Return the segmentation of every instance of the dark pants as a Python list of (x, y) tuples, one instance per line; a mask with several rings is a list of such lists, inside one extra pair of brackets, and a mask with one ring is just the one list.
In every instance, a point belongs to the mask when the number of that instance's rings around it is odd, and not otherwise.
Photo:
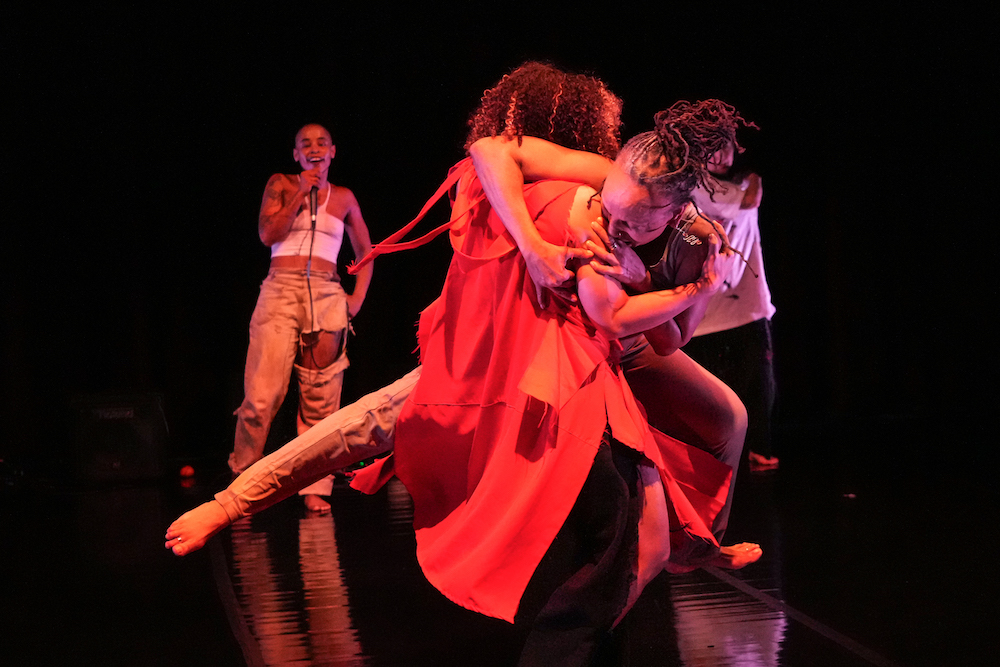
[(602, 444), (590, 473), (566, 521), (538, 566), (523, 596), (516, 621), (529, 632), (518, 665), (542, 667), (592, 665), (603, 643), (610, 639), (610, 629), (626, 604), (635, 561), (641, 500), (638, 485), (638, 454), (619, 444)]
[(736, 328), (692, 338), (683, 349), (689, 356), (728, 385), (744, 403), (748, 416), (746, 446), (749, 450), (768, 457), (772, 456), (771, 437), (771, 421), (776, 395), (776, 385), (773, 367), (773, 347), (770, 320), (762, 319)]

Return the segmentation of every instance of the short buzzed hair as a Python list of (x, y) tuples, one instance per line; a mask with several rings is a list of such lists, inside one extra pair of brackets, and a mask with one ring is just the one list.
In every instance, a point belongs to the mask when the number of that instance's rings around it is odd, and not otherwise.
[(299, 141), (302, 134), (305, 129), (312, 127), (317, 127), (321, 129), (326, 133), (332, 144), (333, 140), (332, 133), (324, 126), (320, 124), (316, 123), (307, 123), (300, 128), (296, 133), (295, 138), (295, 145), (298, 146)]

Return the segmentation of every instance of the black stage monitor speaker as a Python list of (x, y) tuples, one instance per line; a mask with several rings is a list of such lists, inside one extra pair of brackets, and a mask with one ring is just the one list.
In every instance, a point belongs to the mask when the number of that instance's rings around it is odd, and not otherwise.
[(75, 419), (74, 437), (75, 473), (82, 481), (97, 482), (132, 481), (154, 479), (164, 475), (168, 431), (160, 394), (134, 394), (130, 395), (101, 395), (79, 396), (71, 401)]

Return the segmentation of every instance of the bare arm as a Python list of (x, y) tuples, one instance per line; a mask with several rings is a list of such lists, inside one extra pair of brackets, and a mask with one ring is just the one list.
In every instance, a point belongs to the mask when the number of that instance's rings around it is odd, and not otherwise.
[(657, 355), (666, 356), (676, 351), (689, 342), (695, 330), (703, 317), (709, 301), (709, 294), (703, 294), (700, 298), (694, 299), (693, 303), (685, 310), (677, 315), (673, 320), (645, 332), (645, 337)]
[[(490, 191), (489, 181), (497, 188), (505, 185), (489, 178), (491, 174), (505, 170), (516, 178), (518, 187), (525, 182), (549, 179), (567, 180), (587, 185), (596, 190), (600, 190), (612, 163), (609, 159), (593, 153), (574, 150), (535, 137), (525, 136), (520, 141), (501, 137), (489, 137), (478, 140), (469, 148), (474, 164), (488, 195)], [(487, 178), (484, 179), (483, 169), (487, 170)], [(516, 168), (516, 174), (509, 171), (512, 167)]]
[(304, 192), (301, 186), (295, 184), (286, 176), (282, 174), (274, 174), (268, 181), (263, 197), (259, 216), (258, 229), (261, 241), (269, 247), (285, 239), (290, 231), (293, 222), (303, 204), (308, 188)]
[[(349, 193), (350, 203), (344, 218), (345, 228), (356, 258), (364, 257), (372, 250), (370, 234), (353, 193)], [(373, 274), (373, 263), (369, 262), (360, 268), (356, 275), (356, 280), (354, 290), (347, 298), (350, 317), (355, 317), (359, 311), (365, 299)]]
[[(595, 269), (592, 262), (581, 266), (577, 272), (578, 291), (581, 305), (591, 320), (607, 337), (616, 338), (647, 332), (655, 351), (661, 354), (669, 354), (689, 337), (702, 316), (709, 297), (718, 290), (731, 265), (732, 251), (720, 252), (721, 243), (718, 235), (709, 229), (706, 239), (697, 248), (704, 247), (704, 261), (698, 262), (702, 255), (692, 253), (678, 277), (694, 279), (673, 289), (629, 295), (618, 280)], [(582, 237), (589, 222), (581, 213), (583, 197), (578, 196), (570, 216), (570, 228), (577, 237)]]
[(598, 155), (568, 149), (537, 138), (526, 137), (520, 142), (499, 137), (479, 139), (469, 148), (477, 174), (491, 205), (511, 235), (525, 259), (529, 273), (534, 281), (540, 304), (545, 304), (544, 290), (564, 287), (575, 275), (565, 267), (568, 261), (575, 258), (588, 258), (593, 254), (587, 249), (554, 245), (541, 238), (524, 202), (523, 186), (526, 181), (554, 178), (585, 183), (597, 190), (601, 187), (611, 162)]
[[(671, 354), (685, 345), (691, 338), (695, 330), (702, 319), (710, 301), (709, 294), (704, 294), (694, 300), (688, 308), (676, 315), (674, 319), (644, 332), (647, 340), (658, 355), (665, 356)], [(699, 246), (695, 246), (687, 253), (678, 270), (675, 279), (680, 284), (692, 283), (700, 279), (707, 254), (708, 245), (704, 243)], [(700, 253), (696, 249), (704, 249)]]
[[(594, 251), (595, 257), (590, 264), (595, 271), (628, 287), (632, 292), (645, 293), (654, 289), (651, 275), (633, 249), (619, 244), (612, 252), (611, 243), (606, 231), (598, 225), (591, 223), (602, 244), (589, 240), (585, 246)], [(720, 238), (722, 246), (726, 247), (728, 240), (721, 226), (698, 215), (694, 206), (689, 204), (682, 213), (681, 225), (687, 225), (686, 236), (698, 238), (692, 246), (683, 246), (672, 284), (681, 285), (695, 282), (701, 277), (708, 249), (707, 241), (713, 232)], [(672, 319), (643, 333), (657, 354), (664, 356), (671, 354), (689, 341), (703, 317), (709, 302), (708, 296), (704, 295), (693, 300), (690, 306), (679, 313)]]
[[(709, 257), (706, 261), (704, 275), (696, 281), (670, 290), (664, 290), (629, 296), (618, 282), (596, 272), (589, 264), (581, 267), (578, 272), (578, 288), (581, 304), (592, 321), (610, 338), (619, 338), (648, 331), (671, 322), (691, 307), (699, 300), (704, 300), (718, 289), (721, 280), (714, 267), (719, 241), (713, 234)], [(669, 332), (671, 326), (680, 328), (674, 321), (663, 333)]]

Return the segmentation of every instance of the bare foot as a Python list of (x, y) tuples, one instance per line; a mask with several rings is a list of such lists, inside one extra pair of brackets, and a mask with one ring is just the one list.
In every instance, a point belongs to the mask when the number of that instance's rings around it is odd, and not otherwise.
[(321, 514), (325, 514), (330, 512), (331, 508), (330, 504), (323, 500), (320, 496), (312, 494), (302, 496), (307, 510)]
[(735, 570), (740, 569), (760, 559), (764, 553), (758, 544), (752, 543), (741, 543), (736, 545), (720, 547), (720, 554), (707, 564), (724, 569)]
[(172, 550), (175, 555), (182, 556), (202, 548), (207, 541), (230, 523), (228, 516), (222, 506), (218, 502), (211, 500), (183, 514), (169, 526), (165, 536), (165, 548)]
[(777, 469), (779, 466), (779, 459), (776, 457), (767, 457), (752, 451), (749, 454), (749, 460), (750, 470), (753, 472), (757, 472)]

